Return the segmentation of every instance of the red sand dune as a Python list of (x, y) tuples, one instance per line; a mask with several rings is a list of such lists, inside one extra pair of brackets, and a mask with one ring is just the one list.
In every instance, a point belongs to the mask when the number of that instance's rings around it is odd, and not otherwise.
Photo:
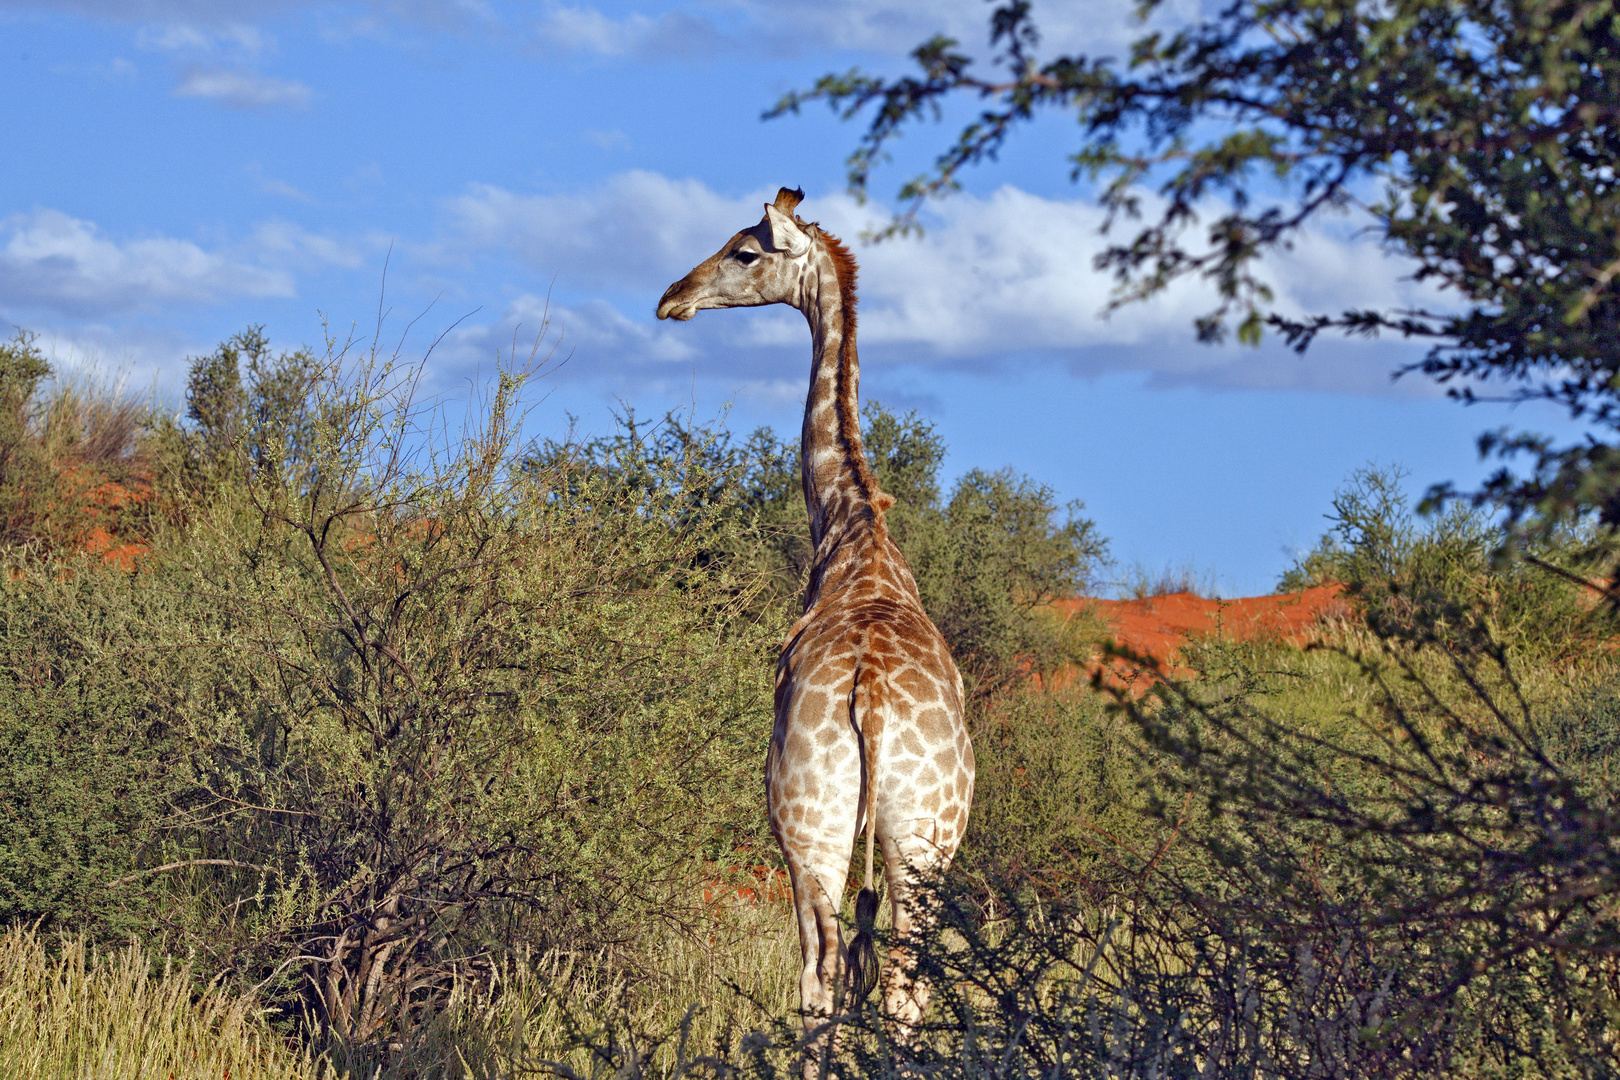
[[(1343, 585), (1333, 583), (1294, 593), (1229, 600), (1210, 600), (1185, 592), (1133, 600), (1105, 600), (1080, 598), (1058, 601), (1053, 606), (1066, 617), (1088, 611), (1101, 619), (1107, 628), (1105, 636), (1121, 648), (1154, 661), (1166, 674), (1186, 675), (1191, 672), (1175, 663), (1180, 646), (1196, 637), (1216, 636), (1242, 641), (1276, 639), (1301, 648), (1313, 640), (1323, 619), (1345, 615), (1348, 609), (1342, 597)], [(1114, 659), (1108, 683), (1117, 686), (1134, 685), (1142, 689), (1152, 681), (1152, 675), (1121, 659)], [(1054, 682), (1060, 686), (1073, 680), (1060, 674)], [(1084, 674), (1089, 678), (1097, 669), (1093, 663)]]
[(80, 543), (90, 554), (99, 555), (103, 561), (116, 564), (125, 571), (133, 571), (138, 559), (150, 551), (149, 545), (139, 541), (130, 541), (115, 535), (103, 522), (116, 526), (117, 511), (147, 502), (153, 494), (150, 482), (138, 479), (131, 487), (112, 482), (102, 482), (90, 491), (85, 513), (91, 523)]

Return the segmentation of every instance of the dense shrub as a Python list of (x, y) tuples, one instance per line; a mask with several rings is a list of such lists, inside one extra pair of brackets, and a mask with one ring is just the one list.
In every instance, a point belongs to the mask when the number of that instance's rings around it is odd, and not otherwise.
[(32, 334), (20, 330), (10, 342), (0, 343), (0, 543), (12, 552), (25, 548), (42, 555), (88, 549), (100, 554), (115, 546), (117, 538), (135, 535), (150, 512), (151, 449), (144, 435), (150, 412), (118, 387), (86, 376), (76, 380), (55, 379)]
[[(756, 774), (769, 731), (769, 659), (779, 625), (744, 612), (731, 564), (695, 556), (724, 545), (725, 501), (676, 514), (710, 478), (665, 462), (650, 487), (635, 489), (517, 466), (520, 378), (506, 378), (460, 436), (411, 399), (412, 374), (393, 375), (385, 358), (331, 358), (289, 419), (264, 390), (262, 338), (249, 334), (194, 366), (188, 422), (149, 429), (163, 462), (163, 495), (179, 508), (137, 573), (35, 549), (13, 549), (0, 651), (0, 821), (0, 913), (11, 919), (45, 917), (102, 938), (138, 930), (300, 1017), (306, 1013), (337, 1039), (358, 1045), (401, 1034), (462, 976), (476, 977), (515, 949), (579, 949), (611, 967), (637, 964), (639, 940), (657, 927), (701, 922), (698, 886), (713, 863), (765, 845)], [(249, 365), (249, 390), (230, 393), (238, 357)]]
[[(971, 689), (982, 698), (1017, 685), (1031, 670), (1050, 671), (1071, 660), (1083, 646), (1046, 607), (1052, 599), (1079, 594), (1092, 585), (1107, 556), (1107, 545), (1078, 501), (1059, 508), (1050, 488), (1012, 471), (968, 470), (944, 499), (939, 478), (947, 448), (932, 426), (912, 413), (900, 417), (874, 402), (863, 410), (863, 443), (881, 486), (896, 499), (887, 516), (891, 533), (913, 570), (924, 606), (944, 635)], [(762, 427), (738, 445), (725, 433), (688, 423), (673, 414), (648, 427), (629, 412), (619, 433), (577, 444), (549, 440), (528, 460), (531, 468), (563, 470), (574, 486), (595, 475), (614, 489), (653, 491), (672, 467), (686, 475), (681, 515), (717, 508), (726, 528), (708, 537), (698, 560), (705, 565), (726, 565), (759, 591), (752, 601), (762, 609), (797, 610), (812, 555), (802, 493), (798, 449)]]
[(1095, 583), (1097, 572), (1107, 558), (1107, 544), (1077, 501), (1059, 508), (1049, 487), (1011, 471), (968, 470), (953, 486), (948, 499), (942, 498), (938, 477), (946, 446), (931, 425), (912, 414), (900, 417), (875, 404), (865, 409), (865, 444), (881, 484), (897, 498), (889, 517), (892, 532), (914, 571), (925, 607), (949, 643), (972, 693), (983, 697), (1009, 688), (1025, 679), (1030, 671), (1049, 671), (1079, 657), (1082, 647), (1046, 607), (1053, 599), (1081, 594)]
[(969, 829), (954, 869), (964, 887), (978, 888), (988, 904), (997, 890), (1030, 887), (1042, 897), (1084, 896), (1100, 903), (1130, 887), (1132, 851), (1151, 851), (1164, 837), (1160, 825), (1145, 814), (1146, 794), (1141, 785), (1142, 747), (1135, 727), (1101, 696), (1087, 688), (1051, 692), (1025, 685), (1000, 696), (980, 718), (973, 733), (978, 772)]
[(247, 985), (304, 1002), (336, 1038), (362, 1043), (407, 1030), (460, 976), (475, 975), (513, 946), (628, 951), (650, 923), (694, 912), (703, 862), (760, 839), (755, 772), (769, 728), (765, 626), (726, 617), (733, 597), (691, 558), (708, 527), (704, 514), (672, 522), (669, 475), (650, 490), (615, 489), (515, 467), (516, 377), (504, 378), (481, 424), (447, 447), (415, 442), (433, 429), (385, 367), (361, 359), (345, 378), (319, 387), (310, 469), (295, 468), (281, 447), (194, 513), (183, 543), (148, 581), (189, 598), (189, 621), (174, 631), (223, 665), (182, 674), (195, 680), (180, 710), (192, 744), (192, 787), (170, 830), (209, 870), (185, 884), (193, 910), (186, 942)]
[(1433, 644), (1472, 657), (1497, 645), (1532, 650), (1538, 662), (1558, 663), (1587, 649), (1602, 620), (1592, 613), (1599, 591), (1576, 587), (1582, 575), (1603, 564), (1605, 555), (1594, 549), (1594, 535), (1567, 529), (1525, 548), (1503, 549), (1501, 532), (1482, 510), (1454, 502), (1431, 520), (1419, 522), (1402, 490), (1403, 472), (1369, 466), (1356, 471), (1333, 498), (1332, 529), (1280, 579), (1279, 589), (1292, 590), (1332, 581), (1345, 583), (1371, 628), (1379, 637), (1421, 645)]
[(68, 582), (10, 575), (0, 584), (0, 923), (27, 922), (91, 931), (105, 940), (149, 929), (155, 909), (121, 894), (114, 884), (134, 872), (139, 861), (155, 854), (163, 819), (176, 785), (175, 760), (182, 748), (168, 717), (128, 668), (152, 663), (152, 653), (130, 648), (126, 627), (107, 625), (108, 593), (118, 586), (93, 563), (81, 564)]

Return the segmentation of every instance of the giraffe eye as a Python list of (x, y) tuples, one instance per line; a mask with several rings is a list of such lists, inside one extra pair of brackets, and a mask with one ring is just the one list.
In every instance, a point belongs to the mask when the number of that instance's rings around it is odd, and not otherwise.
[(759, 254), (750, 250), (744, 249), (734, 253), (734, 258), (745, 266), (750, 265), (759, 258)]

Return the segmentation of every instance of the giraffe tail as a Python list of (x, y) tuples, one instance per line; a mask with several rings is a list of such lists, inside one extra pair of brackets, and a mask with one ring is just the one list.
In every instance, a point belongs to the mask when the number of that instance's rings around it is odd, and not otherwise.
[(857, 896), (855, 916), (857, 932), (849, 948), (848, 968), (849, 988), (857, 1003), (870, 996), (879, 981), (879, 960), (874, 938), (874, 927), (878, 904), (878, 893), (869, 885), (862, 888)]
[(855, 909), (856, 934), (848, 950), (848, 972), (849, 988), (856, 1002), (865, 1001), (878, 984), (879, 960), (874, 938), (878, 896), (873, 885), (877, 780), (876, 757), (881, 744), (885, 715), (882, 702), (874, 700), (873, 684), (881, 673), (865, 667), (857, 669), (851, 703), (857, 728), (861, 735), (863, 760), (866, 784), (865, 799), (865, 869), (864, 884), (857, 897)]

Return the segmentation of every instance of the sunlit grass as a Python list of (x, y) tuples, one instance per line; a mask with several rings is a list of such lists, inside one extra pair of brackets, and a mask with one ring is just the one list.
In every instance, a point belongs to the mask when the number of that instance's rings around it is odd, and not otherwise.
[(103, 952), (93, 951), (77, 938), (52, 943), (31, 929), (15, 928), (0, 936), (0, 1076), (15, 1080), (311, 1080), (333, 1076), (330, 1068), (299, 1053), (268, 1028), (253, 1005), (214, 988), (198, 989), (190, 971), (170, 962), (155, 970), (152, 959), (138, 944)]
[[(409, 1042), (356, 1053), (333, 1046), (330, 1057), (342, 1073), (372, 1080), (477, 1080), (528, 1074), (555, 1061), (587, 1077), (595, 1071), (585, 1044), (598, 1046), (633, 1039), (649, 1044), (640, 1076), (674, 1075), (683, 1027), (688, 1056), (710, 1053), (736, 1036), (797, 1016), (799, 963), (797, 933), (790, 904), (782, 898), (726, 899), (710, 907), (707, 932), (696, 934), (670, 928), (652, 928), (636, 946), (632, 960), (566, 953), (515, 957), (487, 983), (459, 985), (443, 1008), (417, 1027)], [(651, 1046), (658, 1036), (673, 1035), (667, 1042)]]

